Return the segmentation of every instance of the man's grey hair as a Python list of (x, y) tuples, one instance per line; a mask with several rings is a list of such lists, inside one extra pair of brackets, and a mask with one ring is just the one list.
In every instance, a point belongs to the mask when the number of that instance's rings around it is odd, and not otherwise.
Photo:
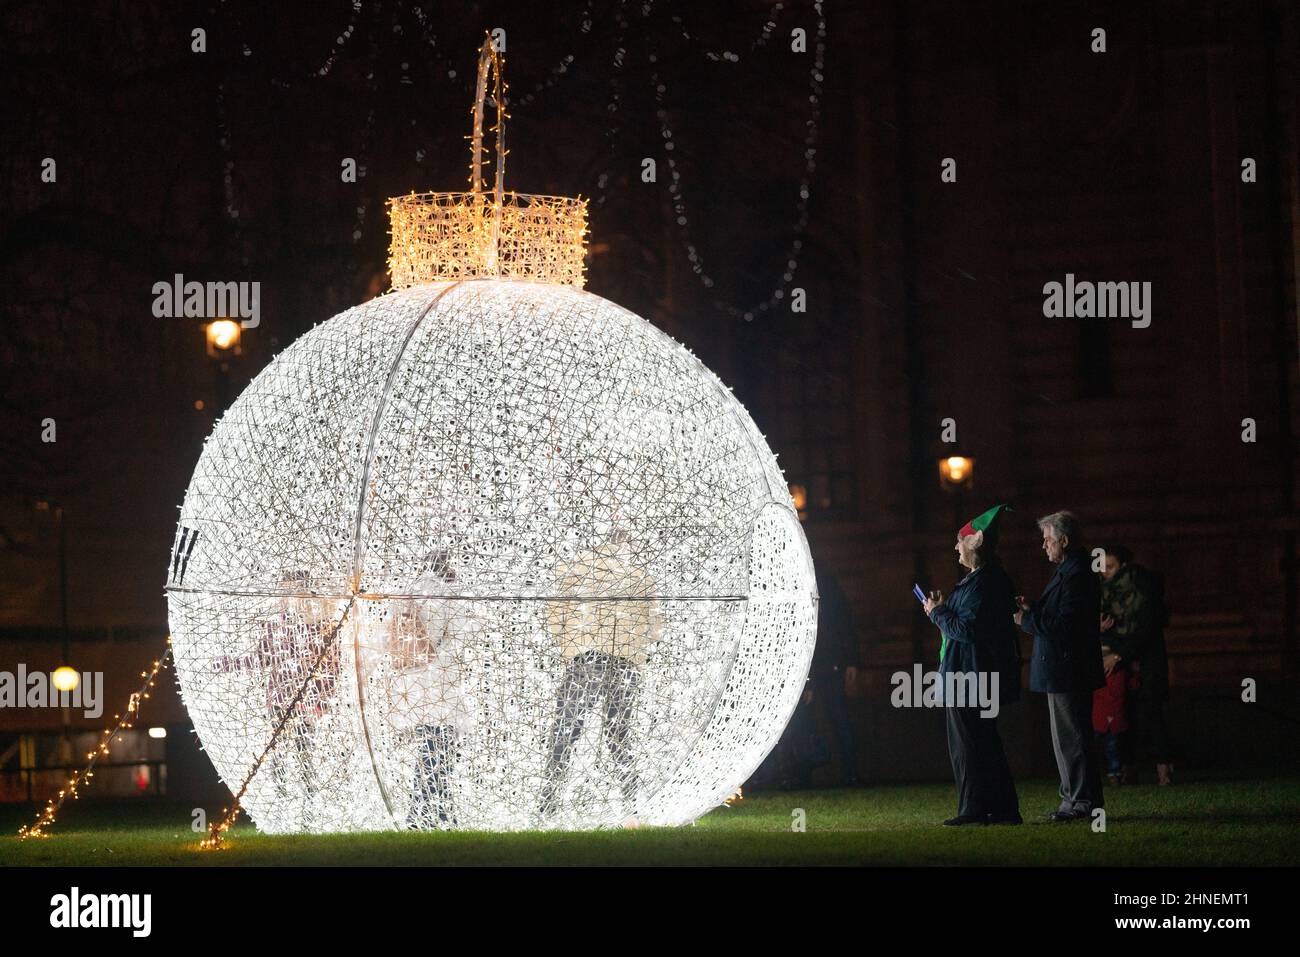
[(1037, 520), (1037, 526), (1041, 529), (1050, 529), (1056, 539), (1067, 538), (1071, 548), (1078, 548), (1082, 543), (1081, 527), (1077, 517), (1071, 511), (1058, 511), (1042, 517)]

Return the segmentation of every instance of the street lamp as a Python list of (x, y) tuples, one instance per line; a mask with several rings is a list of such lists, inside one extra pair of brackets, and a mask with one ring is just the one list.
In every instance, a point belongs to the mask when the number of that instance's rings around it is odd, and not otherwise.
[[(36, 501), (36, 510), (49, 512), (54, 516), (58, 530), (58, 556), (60, 615), (62, 646), (62, 665), (52, 674), (52, 681), (58, 691), (72, 691), (79, 683), (79, 674), (66, 663), (70, 660), (70, 633), (68, 613), (67, 539), (63, 505), (46, 500)], [(62, 709), (63, 735), (60, 744), (60, 757), (65, 763), (71, 760), (71, 708)]]
[(213, 358), (223, 358), (229, 355), (240, 355), (241, 328), (240, 324), (230, 319), (217, 319), (207, 325), (206, 330), (207, 354)]
[(789, 491), (793, 503), (795, 507), (798, 519), (802, 521), (806, 518), (807, 512), (807, 491), (806, 487), (800, 484), (789, 484)]
[(973, 483), (974, 458), (966, 455), (951, 455), (939, 458), (938, 465), (941, 486), (944, 491), (952, 495), (954, 510), (953, 515), (954, 527), (961, 527), (965, 504), (964, 490)]
[(227, 317), (211, 321), (206, 327), (206, 345), (207, 355), (216, 361), (216, 414), (220, 415), (229, 403), (230, 383), (230, 359), (241, 354), (241, 335), (242, 329), (241, 324)]
[(975, 460), (971, 457), (962, 455), (945, 456), (938, 460), (938, 465), (941, 484), (945, 489), (968, 486), (972, 483)]

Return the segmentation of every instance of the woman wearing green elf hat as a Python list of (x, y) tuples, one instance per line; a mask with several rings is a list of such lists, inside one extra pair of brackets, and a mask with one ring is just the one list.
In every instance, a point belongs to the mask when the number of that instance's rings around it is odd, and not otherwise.
[(923, 604), (926, 614), (942, 633), (939, 672), (945, 689), (957, 685), (948, 675), (966, 676), (961, 685), (967, 689), (982, 687), (996, 697), (996, 707), (945, 693), (945, 711), (950, 755), (958, 794), (958, 816), (942, 822), (947, 826), (1022, 823), (1016, 790), (995, 721), (1002, 705), (1018, 700), (1020, 680), (1018, 639), (1013, 619), (1016, 610), (1015, 587), (996, 556), (999, 517), (1008, 506), (998, 505), (972, 520), (959, 531), (955, 548), (960, 564), (970, 570), (955, 586), (950, 596), (927, 599)]

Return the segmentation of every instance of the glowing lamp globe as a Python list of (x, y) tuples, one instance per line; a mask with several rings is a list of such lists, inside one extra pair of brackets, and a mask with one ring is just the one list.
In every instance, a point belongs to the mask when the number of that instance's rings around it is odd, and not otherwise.
[(392, 201), (392, 292), (334, 317), (293, 343), (251, 382), (208, 438), (184, 500), (167, 585), (173, 653), (185, 703), (206, 752), (232, 791), (254, 772), (241, 804), (267, 832), (456, 828), (497, 830), (687, 823), (729, 798), (774, 747), (802, 692), (814, 645), (817, 602), (811, 558), (782, 473), (743, 406), (693, 354), (635, 314), (581, 289), (586, 203), (498, 191), (412, 196)]

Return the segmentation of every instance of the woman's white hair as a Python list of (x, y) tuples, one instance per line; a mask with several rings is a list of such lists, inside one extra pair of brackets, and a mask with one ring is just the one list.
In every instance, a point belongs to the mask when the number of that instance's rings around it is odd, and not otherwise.
[(976, 565), (982, 565), (992, 557), (996, 551), (997, 539), (996, 533), (991, 535), (981, 530), (960, 539), (964, 550), (969, 550), (969, 554), (974, 558)]

